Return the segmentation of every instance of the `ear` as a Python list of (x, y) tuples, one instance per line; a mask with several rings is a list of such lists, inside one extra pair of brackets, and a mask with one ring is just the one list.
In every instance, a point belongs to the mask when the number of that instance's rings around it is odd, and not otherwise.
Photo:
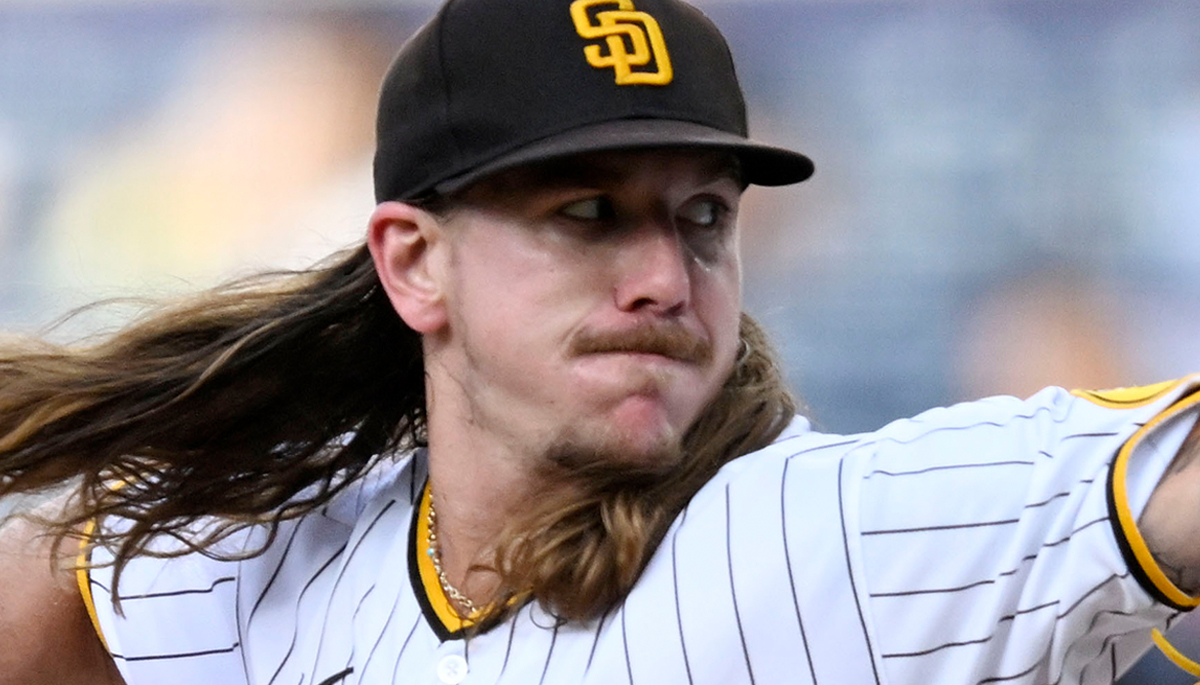
[(433, 333), (445, 326), (447, 319), (442, 278), (444, 274), (440, 261), (445, 244), (441, 224), (433, 215), (415, 206), (389, 200), (378, 205), (371, 216), (368, 231), (368, 246), (383, 288), (396, 312), (409, 327), (421, 334)]

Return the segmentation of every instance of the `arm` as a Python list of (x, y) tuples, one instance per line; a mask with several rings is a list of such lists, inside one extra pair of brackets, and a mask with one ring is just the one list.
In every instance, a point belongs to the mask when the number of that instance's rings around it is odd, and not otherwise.
[(1183, 444), (1178, 454), (1154, 491), (1140, 519), (1139, 526), (1150, 550), (1164, 573), (1179, 589), (1193, 596), (1200, 595), (1200, 421), (1198, 421)]
[(123, 685), (123, 680), (95, 632), (76, 583), (72, 556), (75, 546), (69, 540), (63, 544), (62, 558), (51, 561), (52, 542), (37, 525), (21, 518), (15, 518), (0, 526), (0, 645), (0, 685)]

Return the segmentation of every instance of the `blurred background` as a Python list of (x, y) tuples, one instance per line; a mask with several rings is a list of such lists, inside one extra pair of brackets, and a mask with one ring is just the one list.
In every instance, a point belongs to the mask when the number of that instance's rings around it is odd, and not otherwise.
[[(1200, 3), (1190, 0), (777, 0), (695, 0), (727, 33), (747, 92), (754, 136), (805, 151), (818, 163), (814, 179), (793, 189), (752, 189), (744, 211), (747, 305), (778, 339), (792, 381), (819, 427), (836, 432), (867, 430), (932, 406), (994, 393), (1026, 395), (1047, 384), (1095, 388), (1150, 383), (1200, 369)], [(133, 311), (129, 306), (102, 307), (48, 331), (68, 310), (102, 298), (178, 295), (263, 269), (302, 267), (360, 239), (373, 205), (370, 176), (377, 85), (395, 49), (435, 8), (426, 0), (307, 2), (228, 1), (0, 0), (0, 331), (71, 340), (112, 329)], [(1152, 654), (1122, 685), (1190, 685), (1195, 681)], [(1200, 656), (1200, 628), (1185, 622), (1174, 633), (1185, 651)]]

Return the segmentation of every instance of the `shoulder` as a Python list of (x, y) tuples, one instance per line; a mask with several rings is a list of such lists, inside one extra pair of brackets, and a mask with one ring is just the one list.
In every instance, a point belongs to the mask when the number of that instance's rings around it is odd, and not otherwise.
[(786, 463), (795, 461), (803, 464), (828, 463), (835, 462), (867, 438), (868, 434), (843, 435), (820, 432), (814, 429), (809, 419), (798, 414), (770, 444), (760, 449), (737, 458), (725, 465), (714, 479), (714, 482), (723, 483), (730, 479), (752, 478), (764, 472), (777, 471)]
[(363, 559), (372, 557), (374, 548), (395, 537), (394, 527), (405, 525), (411, 512), (410, 495), (424, 479), (424, 463), (411, 455), (383, 462), (343, 490), (319, 510), (282, 523), (273, 532), (268, 526), (249, 528), (204, 551), (166, 558), (143, 556), (130, 561), (119, 580), (120, 612), (112, 604), (111, 555), (104, 549), (95, 549), (90, 583), (96, 591), (95, 606), (104, 639), (130, 685), (168, 681), (187, 685), (212, 682), (243, 683), (264, 654), (271, 654), (293, 634), (304, 634), (316, 611), (326, 606), (333, 592), (354, 580)]
[(966, 478), (986, 484), (994, 474), (1011, 472), (1019, 476), (1030, 467), (1039, 474), (1091, 472), (1101, 477), (1123, 448), (1143, 443), (1142, 437), (1156, 429), (1160, 423), (1200, 403), (1200, 375), (1152, 386), (1104, 391), (1070, 391), (1052, 386), (1026, 399), (998, 396), (931, 409), (910, 418), (896, 420), (872, 432), (847, 435), (828, 434), (813, 430), (810, 421), (798, 415), (769, 446), (731, 461), (695, 496), (694, 504), (719, 496), (725, 488), (776, 489), (802, 472), (804, 479), (826, 480), (831, 486), (856, 492), (860, 483), (882, 487), (919, 480), (896, 480), (899, 475), (945, 474), (950, 480)]
[[(261, 575), (264, 582), (279, 573), (280, 565), (305, 565), (313, 563), (317, 549), (341, 549), (367, 529), (382, 509), (409, 511), (425, 475), (423, 460), (418, 454), (383, 461), (343, 488), (323, 506), (304, 515), (283, 521), (276, 527), (261, 525), (245, 528), (198, 553), (179, 554), (182, 544), (173, 538), (158, 539), (147, 555), (132, 560), (120, 580), (120, 597), (184, 590), (177, 584), (202, 582), (200, 578), (215, 575), (217, 580), (236, 575), (241, 585), (253, 584)], [(112, 559), (109, 550), (96, 548), (92, 562), (100, 576), (110, 575), (104, 565)], [(200, 531), (220, 520), (202, 520), (194, 526)], [(119, 529), (123, 521), (104, 521), (109, 528)]]

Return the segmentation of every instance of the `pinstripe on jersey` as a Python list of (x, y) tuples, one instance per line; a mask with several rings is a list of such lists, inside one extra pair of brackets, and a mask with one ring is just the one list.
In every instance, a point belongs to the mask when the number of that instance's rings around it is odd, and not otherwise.
[[(194, 555), (173, 560), (138, 559), (121, 579), (125, 618), (110, 610), (108, 573), (98, 568), (90, 581), (102, 630), (128, 683), (307, 685), (449, 682), (448, 659), (467, 662), (466, 683), (825, 683), (1110, 683), (1150, 645), (1149, 628), (1166, 626), (1178, 613), (1136, 554), (1125, 519), (1136, 516), (1196, 416), (1184, 398), (1198, 383), (1193, 379), (1127, 409), (1051, 388), (1025, 402), (1003, 397), (928, 412), (869, 434), (835, 437), (814, 432), (799, 418), (770, 447), (731, 463), (697, 494), (671, 528), (633, 591), (619, 607), (586, 625), (560, 625), (535, 604), (525, 605), (511, 620), (469, 640), (455, 639), (425, 598), (411, 531), (427, 470), (421, 452), (377, 470), (321, 513), (288, 524), (264, 554), (245, 562), (221, 562)], [(1121, 479), (1110, 479), (1119, 451)]]

